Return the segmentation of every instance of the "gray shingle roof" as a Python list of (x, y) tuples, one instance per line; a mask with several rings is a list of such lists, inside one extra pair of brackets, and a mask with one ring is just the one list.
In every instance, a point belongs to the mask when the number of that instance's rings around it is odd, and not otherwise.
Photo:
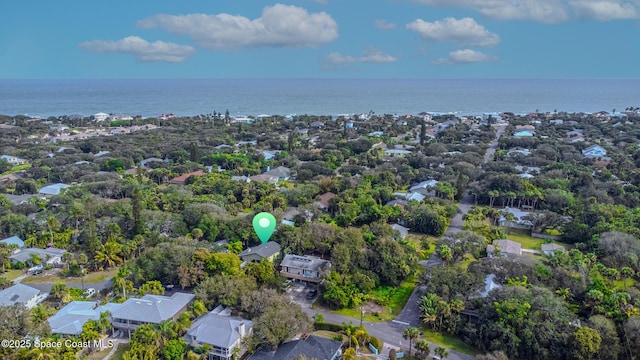
[(281, 247), (279, 243), (272, 241), (257, 246), (251, 247), (241, 252), (238, 256), (242, 258), (251, 254), (256, 254), (263, 258), (267, 258), (281, 251)]
[(289, 254), (286, 254), (280, 265), (283, 267), (290, 267), (304, 269), (308, 270), (319, 271), (330, 262), (317, 257), (311, 256), (301, 256)]
[(99, 303), (87, 301), (73, 301), (61, 309), (53, 316), (48, 319), (51, 329), (52, 334), (79, 335), (82, 331), (83, 325), (89, 320), (96, 320), (100, 319), (100, 314), (107, 311), (111, 312), (123, 305), (124, 304), (108, 303), (103, 306), (99, 306)]
[(151, 323), (160, 323), (174, 316), (190, 302), (194, 299), (195, 295), (184, 293), (174, 293), (171, 297), (147, 294), (141, 298), (131, 298), (124, 302), (122, 306), (112, 311), (112, 318), (114, 318)]
[(31, 260), (31, 254), (35, 254), (43, 260), (46, 261), (48, 257), (52, 257), (61, 256), (67, 251), (63, 249), (53, 248), (40, 249), (38, 248), (21, 248), (20, 251), (10, 256), (10, 260), (17, 262), (26, 262)]
[(249, 332), (253, 325), (252, 321), (237, 317), (225, 316), (210, 312), (203, 316), (193, 322), (192, 326), (188, 329), (187, 334), (192, 337), (198, 342), (226, 348), (230, 348), (236, 341), (242, 337), (240, 333), (240, 326), (244, 324), (245, 334)]
[(36, 296), (40, 294), (40, 290), (26, 285), (21, 284), (17, 284), (1, 291), (0, 292), (0, 306), (10, 306), (16, 304), (16, 303), (25, 304), (31, 299)]
[(318, 360), (331, 360), (335, 354), (342, 346), (342, 342), (316, 336), (310, 336), (305, 340), (296, 340), (288, 342), (280, 346), (275, 353), (269, 349), (261, 348), (248, 359), (253, 360), (291, 360), (300, 355), (305, 355), (310, 358), (314, 358)]

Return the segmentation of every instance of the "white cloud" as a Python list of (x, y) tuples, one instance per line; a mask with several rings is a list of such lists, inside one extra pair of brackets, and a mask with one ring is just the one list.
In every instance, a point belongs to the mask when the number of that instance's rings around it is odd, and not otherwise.
[(396, 62), (397, 58), (391, 55), (385, 53), (378, 49), (372, 48), (365, 50), (364, 55), (360, 57), (356, 57), (349, 55), (344, 55), (337, 53), (330, 53), (325, 59), (328, 64), (333, 65), (347, 65), (357, 63), (387, 63)]
[(375, 27), (382, 30), (391, 30), (395, 28), (396, 26), (396, 24), (392, 22), (389, 22), (385, 20), (375, 20)]
[(138, 60), (145, 62), (159, 61), (162, 62), (183, 62), (196, 51), (193, 47), (185, 45), (180, 45), (161, 41), (149, 42), (137, 36), (131, 36), (115, 41), (96, 40), (80, 43), (79, 47), (86, 50), (94, 52), (106, 52), (127, 53), (135, 55)]
[(441, 58), (431, 63), (434, 64), (465, 64), (479, 62), (491, 62), (499, 60), (496, 56), (485, 54), (484, 53), (469, 49), (464, 49), (450, 52), (448, 58)]
[(471, 8), (488, 17), (501, 20), (532, 20), (545, 23), (558, 23), (568, 20), (569, 15), (566, 3), (562, 0), (414, 0), (414, 1), (434, 6), (449, 7), (460, 7)]
[(568, 2), (577, 16), (582, 17), (591, 18), (600, 21), (606, 21), (622, 19), (637, 19), (640, 14), (638, 7), (638, 3), (635, 4), (630, 2), (611, 0), (607, 1), (593, 0), (574, 0)]
[(484, 47), (497, 45), (500, 41), (499, 36), (494, 33), (489, 32), (488, 30), (471, 18), (467, 18), (457, 19), (449, 17), (435, 22), (426, 22), (422, 19), (418, 19), (406, 25), (407, 29), (417, 32), (423, 40), (429, 41), (446, 42), (451, 42), (467, 46), (482, 46)]
[(315, 13), (309, 13), (306, 9), (294, 6), (278, 4), (265, 7), (260, 17), (252, 20), (240, 15), (220, 14), (213, 15), (205, 14), (170, 15), (160, 14), (138, 21), (137, 26), (144, 28), (161, 28), (173, 33), (189, 36), (197, 43), (204, 47), (215, 50), (231, 50), (246, 47), (308, 47), (330, 42), (338, 38), (338, 26), (334, 19), (325, 12)]

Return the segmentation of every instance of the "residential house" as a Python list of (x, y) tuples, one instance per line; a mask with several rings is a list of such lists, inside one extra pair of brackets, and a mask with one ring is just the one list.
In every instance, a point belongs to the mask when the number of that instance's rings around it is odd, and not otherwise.
[(398, 156), (400, 157), (412, 154), (412, 152), (408, 150), (400, 149), (387, 149), (383, 151), (386, 156), (393, 156), (391, 157)]
[(265, 182), (271, 184), (277, 184), (278, 180), (278, 177), (269, 175), (265, 173), (249, 177), (250, 182), (251, 181), (260, 182)]
[(176, 292), (171, 297), (165, 296), (148, 294), (140, 298), (129, 298), (119, 307), (111, 311), (112, 326), (116, 329), (127, 333), (129, 337), (133, 331), (140, 325), (147, 324), (159, 324), (168, 320), (175, 321), (186, 310), (188, 305), (194, 300), (195, 295), (186, 293), (182, 293)]
[(397, 224), (394, 224), (390, 226), (393, 230), (398, 231), (401, 239), (403, 239), (408, 235), (409, 229), (401, 225)]
[(36, 265), (33, 258), (37, 258), (48, 266), (53, 266), (63, 264), (62, 257), (67, 251), (63, 249), (50, 247), (45, 249), (35, 248), (22, 248), (14, 254), (10, 256), (10, 262), (13, 264), (19, 263)]
[(94, 121), (99, 122), (105, 121), (109, 119), (111, 115), (103, 112), (100, 112), (93, 115)]
[(250, 178), (244, 175), (240, 176), (231, 176), (231, 180), (234, 181), (245, 182), (247, 183), (251, 181)]
[(432, 197), (436, 195), (435, 191), (438, 181), (433, 179), (421, 182), (412, 186), (409, 190), (410, 191), (406, 198), (408, 201), (415, 200), (419, 202), (423, 200), (427, 197)]
[(11, 236), (13, 237), (6, 238), (2, 240), (0, 240), (0, 244), (1, 243), (8, 245), (15, 245), (19, 248), (23, 248), (24, 246), (24, 242), (20, 237), (16, 236)]
[(21, 304), (28, 308), (32, 308), (47, 298), (47, 294), (41, 294), (40, 290), (23, 284), (17, 284), (0, 291), (0, 306), (11, 306), (17, 304)]
[(0, 158), (0, 160), (4, 159), (5, 160), (12, 165), (22, 165), (27, 163), (27, 160), (19, 158), (19, 157), (7, 155), (1, 155)]
[(71, 186), (63, 183), (57, 183), (55, 184), (51, 184), (43, 187), (39, 190), (39, 194), (41, 194), (47, 196), (52, 196), (59, 195), (62, 191), (64, 189), (69, 187)]
[(181, 175), (170, 180), (171, 185), (172, 184), (181, 185), (185, 185), (186, 182), (190, 177), (195, 176), (202, 176), (207, 174), (207, 173), (201, 170)]
[(290, 179), (291, 175), (291, 171), (288, 167), (279, 166), (279, 167), (272, 169), (270, 169), (263, 174), (275, 177), (280, 181), (285, 181)]
[[(407, 204), (407, 201), (402, 199), (395, 199), (385, 203), (385, 206), (396, 206), (404, 210)], [(406, 193), (405, 196), (404, 198), (406, 198)]]
[(319, 200), (317, 201), (316, 202), (317, 206), (322, 209), (328, 209), (330, 200), (334, 198), (337, 195), (331, 192), (327, 192), (319, 196)]
[(276, 351), (266, 347), (262, 347), (250, 357), (249, 360), (288, 360), (295, 359), (304, 355), (307, 359), (328, 360), (336, 360), (340, 358), (341, 354), (342, 343), (343, 342), (313, 335), (312, 336), (304, 337), (300, 339), (287, 342), (279, 346)]
[(4, 194), (5, 197), (15, 205), (26, 204), (24, 203), (29, 203), (30, 198), (34, 196), (35, 195), (30, 194), (18, 195), (8, 194)]
[(456, 125), (457, 123), (458, 125), (458, 120), (452, 119), (451, 120), (447, 120), (441, 123), (434, 125), (434, 127), (433, 127), (436, 132), (440, 132), (448, 128)]
[(259, 262), (264, 259), (268, 259), (269, 261), (273, 261), (280, 252), (282, 248), (279, 243), (273, 241), (269, 241), (269, 242), (252, 247), (247, 248), (238, 255), (244, 262)]
[(594, 144), (582, 150), (582, 153), (584, 157), (591, 158), (601, 158), (606, 156), (607, 155), (607, 151), (602, 147), (600, 145)]
[(316, 121), (315, 121), (311, 123), (310, 122), (309, 126), (314, 129), (320, 129), (324, 127), (325, 126), (324, 122)]
[(143, 167), (150, 167), (149, 164), (155, 162), (159, 163), (163, 163), (168, 162), (160, 158), (152, 157), (148, 158), (147, 158), (141, 161), (140, 164)]
[(100, 307), (100, 302), (87, 301), (72, 301), (48, 319), (52, 334), (56, 334), (70, 336), (77, 336), (81, 334), (83, 325), (90, 320), (99, 320), (101, 313), (106, 312), (111, 313), (123, 305), (116, 303), (108, 303)]
[(534, 135), (534, 131), (530, 130), (520, 130), (522, 131), (515, 132), (513, 135), (513, 137), (518, 138), (533, 137)]
[(303, 256), (291, 254), (286, 254), (280, 264), (281, 270), (281, 274), (288, 279), (293, 279), (316, 283), (320, 282), (323, 275), (328, 272), (331, 266), (330, 262), (314, 256), (305, 255)]
[(495, 256), (499, 250), (500, 256), (517, 255), (522, 255), (521, 244), (517, 242), (509, 240), (503, 239), (505, 240), (494, 240), (492, 245), (487, 245), (486, 251), (488, 256), (491, 257)]
[(187, 331), (185, 337), (185, 341), (195, 348), (209, 345), (207, 360), (226, 360), (237, 357), (242, 357), (246, 351), (242, 343), (243, 338), (252, 334), (253, 322), (239, 317), (230, 316), (231, 312), (220, 306), (219, 307), (195, 320)]
[(530, 150), (526, 149), (511, 149), (513, 150), (509, 150), (506, 154), (506, 157), (512, 158), (518, 156), (528, 156), (531, 154)]
[(541, 250), (545, 255), (552, 256), (554, 255), (556, 251), (562, 251), (566, 250), (564, 246), (556, 244), (551, 243), (541, 244)]
[(499, 225), (501, 226), (519, 229), (530, 230), (533, 226), (531, 221), (524, 218), (532, 213), (524, 211), (516, 208), (505, 207), (502, 211), (510, 213), (514, 215), (514, 220), (508, 222), (505, 217), (501, 216), (499, 220)]
[[(23, 178), (18, 174), (16, 173), (10, 173), (0, 177), (0, 183), (5, 183), (3, 184), (11, 183), (15, 182)], [(8, 195), (10, 194), (5, 194), (5, 196)]]

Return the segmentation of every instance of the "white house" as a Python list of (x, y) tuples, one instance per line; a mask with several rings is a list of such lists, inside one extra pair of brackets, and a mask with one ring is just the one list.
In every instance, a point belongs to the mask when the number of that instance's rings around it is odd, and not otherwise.
[(1, 155), (0, 158), (5, 160), (12, 165), (20, 165), (25, 164), (28, 162), (26, 160), (19, 158), (15, 156), (5, 155)]
[(582, 153), (584, 157), (591, 158), (598, 158), (603, 157), (607, 155), (607, 151), (602, 147), (600, 145), (594, 144), (582, 150)]
[(33, 308), (47, 297), (47, 294), (40, 294), (40, 290), (23, 284), (17, 284), (0, 291), (0, 306), (11, 306), (15, 304), (21, 304), (28, 308)]
[(111, 115), (103, 112), (100, 112), (93, 115), (94, 119), (94, 121), (99, 122), (105, 121), (109, 119), (110, 116)]
[(235, 356), (242, 357), (246, 350), (242, 344), (242, 339), (252, 333), (253, 322), (239, 317), (230, 316), (230, 311), (219, 306), (219, 307), (195, 320), (185, 335), (185, 341), (195, 348), (201, 347), (205, 345), (209, 345), (209, 354), (208, 359), (213, 360), (227, 360)]

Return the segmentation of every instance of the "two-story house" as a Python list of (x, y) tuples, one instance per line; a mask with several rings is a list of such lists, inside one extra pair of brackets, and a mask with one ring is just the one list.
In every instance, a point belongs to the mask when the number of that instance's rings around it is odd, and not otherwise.
[(148, 324), (159, 324), (167, 320), (175, 321), (186, 310), (188, 305), (194, 300), (195, 295), (184, 293), (174, 293), (171, 297), (147, 294), (141, 298), (129, 298), (119, 308), (115, 309), (111, 312), (112, 326), (116, 329), (128, 334), (130, 339), (132, 333), (139, 325)]
[(307, 256), (309, 255), (302, 256), (290, 254), (286, 254), (280, 265), (281, 267), (281, 274), (288, 279), (302, 280), (303, 281), (316, 283), (320, 282), (322, 276), (326, 274), (330, 269), (331, 265), (329, 261), (313, 256)]
[(197, 319), (187, 331), (184, 340), (196, 349), (205, 345), (209, 345), (209, 349), (208, 360), (227, 360), (235, 356), (241, 357), (247, 351), (242, 344), (242, 339), (252, 333), (253, 322), (239, 317), (230, 316), (230, 311), (220, 306), (219, 307)]

